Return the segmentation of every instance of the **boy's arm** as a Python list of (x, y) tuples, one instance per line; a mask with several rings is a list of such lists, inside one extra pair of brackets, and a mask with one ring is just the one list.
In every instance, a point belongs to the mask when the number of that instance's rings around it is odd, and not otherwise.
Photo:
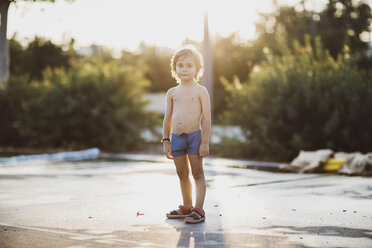
[[(163, 123), (163, 138), (170, 138), (170, 132), (172, 124), (172, 118), (171, 120), (173, 105), (173, 103), (171, 95), (171, 89), (167, 91), (166, 98), (166, 106)], [(170, 142), (169, 140), (164, 140), (163, 143), (164, 153), (167, 158), (172, 159), (173, 157), (171, 153), (171, 149)]]
[(209, 143), (211, 128), (211, 113), (210, 98), (207, 89), (203, 87), (202, 90), (201, 97), (202, 117), (202, 141), (200, 146), (199, 151), (200, 156), (208, 156), (209, 154)]

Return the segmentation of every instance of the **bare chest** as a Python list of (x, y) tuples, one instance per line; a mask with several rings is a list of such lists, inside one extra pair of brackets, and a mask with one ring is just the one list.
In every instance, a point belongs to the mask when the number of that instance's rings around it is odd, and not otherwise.
[(184, 93), (186, 94), (176, 94), (173, 96), (173, 100), (174, 104), (178, 105), (181, 104), (200, 104), (199, 96), (196, 94), (190, 94)]

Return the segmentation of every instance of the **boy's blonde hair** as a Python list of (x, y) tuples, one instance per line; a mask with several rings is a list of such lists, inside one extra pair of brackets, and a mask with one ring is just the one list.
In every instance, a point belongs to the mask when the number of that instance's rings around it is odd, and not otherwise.
[(175, 78), (178, 82), (179, 80), (178, 76), (177, 78), (176, 67), (177, 62), (181, 57), (191, 56), (193, 60), (196, 67), (196, 69), (195, 80), (198, 82), (203, 73), (203, 59), (201, 55), (193, 45), (186, 45), (177, 50), (174, 54), (171, 60), (171, 70), (173, 78)]

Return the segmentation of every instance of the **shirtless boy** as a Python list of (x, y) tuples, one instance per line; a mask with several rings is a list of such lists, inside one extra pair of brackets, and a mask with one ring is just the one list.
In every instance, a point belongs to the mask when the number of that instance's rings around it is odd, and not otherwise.
[[(180, 181), (183, 203), (178, 209), (167, 213), (167, 218), (185, 218), (185, 223), (199, 223), (205, 221), (205, 213), (203, 208), (206, 190), (206, 186), (203, 168), (203, 157), (209, 155), (209, 142), (211, 126), (211, 115), (209, 95), (207, 89), (198, 83), (199, 78), (202, 73), (202, 58), (199, 52), (192, 46), (187, 46), (176, 51), (172, 58), (171, 65), (172, 75), (178, 81), (178, 86), (169, 89), (166, 95), (166, 108), (163, 125), (163, 143), (164, 153), (167, 158), (173, 159)], [(192, 187), (189, 175), (189, 162), (192, 174), (195, 181), (196, 193), (196, 200), (195, 207), (192, 206)]]

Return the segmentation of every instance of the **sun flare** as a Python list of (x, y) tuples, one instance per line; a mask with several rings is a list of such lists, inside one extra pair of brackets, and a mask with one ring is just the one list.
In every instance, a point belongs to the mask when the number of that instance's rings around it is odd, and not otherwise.
[(242, 39), (253, 39), (255, 34), (255, 28), (254, 24), (258, 18), (257, 11), (264, 9), (263, 4), (271, 0), (264, 0), (258, 3), (251, 1), (238, 0), (224, 1), (207, 1), (190, 0), (186, 2), (182, 1), (166, 0), (152, 1), (148, 0), (126, 1), (107, 0), (104, 5), (101, 0), (80, 0), (70, 3), (64, 0), (58, 0), (54, 3), (44, 2), (33, 2), (19, 1), (12, 4), (9, 10), (8, 38), (11, 38), (15, 33), (19, 39), (31, 39), (36, 35), (49, 38), (58, 43), (67, 43), (70, 38), (74, 38), (77, 46), (88, 46), (92, 44), (103, 45), (115, 49), (128, 49), (135, 50), (141, 42), (172, 48), (180, 46), (185, 39), (189, 39), (202, 42), (203, 36), (203, 20), (205, 11), (208, 11), (210, 32), (212, 36), (216, 34), (226, 36), (236, 31)]

